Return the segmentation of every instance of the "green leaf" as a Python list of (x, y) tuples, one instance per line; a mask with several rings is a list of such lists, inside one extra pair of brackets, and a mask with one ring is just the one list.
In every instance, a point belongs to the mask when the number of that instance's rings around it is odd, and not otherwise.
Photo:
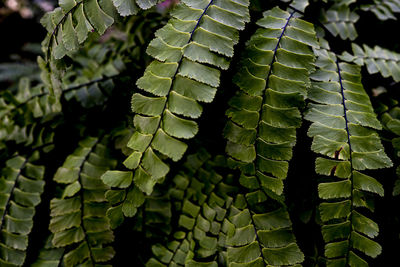
[(107, 185), (111, 187), (124, 188), (125, 188), (129, 187), (132, 182), (133, 178), (133, 176), (132, 172), (112, 171), (108, 171), (101, 176), (101, 180)]
[(85, 1), (84, 10), (90, 22), (98, 32), (102, 35), (108, 27), (109, 27), (114, 23), (114, 19), (101, 9), (97, 0), (87, 0), (89, 1)]
[[(78, 148), (65, 160), (64, 165), (59, 169), (74, 169), (76, 177), (73, 181), (69, 181), (64, 176), (68, 176), (69, 172), (57, 171), (58, 180), (67, 185), (64, 189), (62, 198), (56, 198), (52, 200), (50, 205), (51, 213), (51, 219), (49, 229), (54, 234), (52, 238), (52, 244), (58, 248), (64, 248), (65, 251), (59, 260), (66, 266), (75, 266), (78, 264), (88, 264), (92, 265), (96, 262), (105, 262), (111, 260), (116, 252), (108, 244), (114, 240), (114, 236), (111, 230), (111, 226), (118, 224), (118, 218), (108, 221), (105, 217), (109, 204), (105, 196), (105, 192), (109, 187), (103, 184), (102, 180), (113, 186), (120, 186), (125, 184), (130, 175), (130, 184), (132, 181), (132, 175), (129, 171), (127, 179), (125, 173), (105, 172), (110, 168), (114, 167), (115, 161), (109, 158), (107, 147), (107, 137), (103, 140), (88, 137), (80, 142)], [(109, 193), (107, 199), (112, 199)]]
[[(184, 265), (193, 266), (219, 266), (218, 258), (225, 254), (226, 246), (225, 241), (227, 233), (227, 220), (230, 215), (229, 208), (238, 189), (237, 187), (231, 185), (226, 177), (220, 176), (217, 171), (222, 170), (230, 172), (224, 160), (210, 159), (208, 153), (202, 151), (196, 154), (188, 156), (180, 171), (171, 181), (170, 190), (170, 201), (176, 208), (174, 215), (179, 215), (179, 221), (171, 221), (173, 229), (172, 233), (164, 233), (165, 241), (152, 246), (153, 257), (147, 262), (146, 266)], [(168, 223), (171, 218), (171, 213), (166, 218)], [(187, 257), (192, 256), (189, 263)], [(255, 238), (253, 229), (252, 237)], [(151, 223), (145, 227), (151, 227)], [(250, 220), (249, 215), (246, 219)], [(257, 250), (260, 253), (259, 247)]]
[[(169, 155), (170, 156), (172, 160), (177, 161), (182, 157), (187, 148), (186, 144), (170, 136), (162, 130), (160, 128), (155, 135), (152, 144), (153, 148), (165, 155)], [(179, 129), (176, 130), (179, 131)], [(145, 160), (144, 158), (143, 161)]]
[(72, 18), (72, 14), (70, 12), (69, 14), (64, 25), (63, 30), (62, 37), (64, 46), (67, 50), (72, 51), (77, 50), (78, 48), (78, 38), (73, 26)]

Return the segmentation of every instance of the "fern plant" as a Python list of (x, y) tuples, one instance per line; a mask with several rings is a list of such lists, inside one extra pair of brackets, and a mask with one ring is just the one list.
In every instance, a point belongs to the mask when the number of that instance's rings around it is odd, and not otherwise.
[(396, 24), (400, 1), (377, 1), (327, 0), (323, 1), (195, 0), (168, 1), (150, 0), (59, 0), (59, 7), (43, 16), (41, 22), (46, 31), (37, 67), (32, 67), (34, 75), (17, 65), (0, 65), (0, 76), (5, 78), (0, 91), (0, 266), (286, 266), (395, 266), (400, 243), (398, 226), (400, 215), (393, 207), (399, 201), (400, 187), (399, 155), (400, 115), (397, 83), (400, 79), (399, 48), (397, 42), (377, 41), (364, 29), (368, 26), (382, 30)]

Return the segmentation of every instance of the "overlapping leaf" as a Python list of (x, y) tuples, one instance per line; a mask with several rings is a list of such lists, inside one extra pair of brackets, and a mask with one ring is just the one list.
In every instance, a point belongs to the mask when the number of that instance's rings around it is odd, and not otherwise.
[(341, 58), (342, 59), (349, 62), (353, 62), (360, 66), (365, 66), (370, 74), (374, 74), (379, 72), (384, 78), (391, 77), (398, 83), (400, 80), (400, 54), (380, 47), (376, 45), (373, 49), (368, 46), (364, 44), (362, 48), (353, 42), (352, 48), (354, 55), (345, 52)]
[(51, 219), (49, 229), (53, 234), (52, 243), (55, 248), (66, 248), (65, 252), (63, 256), (62, 261), (65, 266), (76, 266), (81, 263), (87, 266), (103, 266), (100, 264), (110, 261), (113, 257), (115, 253), (113, 248), (109, 245), (114, 239), (114, 235), (110, 228), (110, 224), (105, 214), (109, 206), (104, 195), (108, 187), (101, 183), (100, 176), (107, 170), (115, 166), (115, 161), (109, 158), (107, 147), (97, 138), (91, 138), (89, 137), (79, 143), (79, 147), (66, 159), (63, 166), (58, 169), (54, 177), (55, 181), (66, 186), (61, 196), (52, 200), (50, 205), (51, 211)]
[(147, 241), (148, 240), (158, 240), (159, 236), (165, 237), (165, 235), (170, 234), (172, 230), (171, 219), (172, 213), (171, 215), (172, 204), (165, 191), (158, 191), (160, 192), (155, 192), (150, 196), (145, 196), (145, 201), (138, 211), (134, 219), (133, 230), (138, 234), (145, 237)]
[(370, 219), (360, 213), (360, 207), (372, 209), (370, 202), (370, 193), (383, 195), (383, 187), (376, 179), (360, 172), (366, 170), (385, 168), (392, 166), (392, 162), (386, 155), (378, 135), (375, 130), (381, 129), (381, 125), (377, 119), (368, 96), (361, 83), (360, 68), (355, 65), (339, 62), (334, 54), (325, 50), (315, 50), (318, 55), (317, 63), (318, 69), (312, 76), (313, 82), (308, 96), (313, 102), (309, 104), (305, 118), (312, 122), (308, 134), (313, 139), (312, 150), (324, 156), (316, 159), (316, 172), (326, 178), (318, 186), (319, 197), (325, 201), (319, 205), (320, 216), (323, 223), (322, 234), (326, 243), (325, 252), (328, 266), (369, 266), (362, 253), (374, 258), (381, 253), (381, 246), (371, 239), (378, 235), (378, 225)]
[[(186, 144), (180, 140), (193, 138), (198, 133), (198, 124), (192, 120), (201, 116), (202, 106), (197, 102), (211, 102), (219, 85), (220, 69), (226, 69), (229, 65), (229, 60), (233, 55), (233, 47), (238, 41), (238, 31), (243, 29), (249, 18), (248, 1), (218, 0), (205, 1), (183, 0), (172, 12), (172, 18), (167, 25), (156, 32), (156, 37), (149, 45), (147, 52), (156, 59), (147, 68), (142, 78), (137, 81), (138, 86), (145, 93), (135, 93), (132, 98), (132, 109), (137, 114), (134, 118), (135, 131), (127, 146), (134, 151), (123, 164), (134, 172), (107, 172), (103, 177), (103, 181), (110, 186), (130, 191), (134, 187), (147, 194), (151, 194), (155, 184), (161, 181), (169, 171), (169, 167), (161, 158), (165, 156), (175, 161), (180, 160), (187, 148)], [(113, 203), (114, 209), (125, 216), (132, 216), (135, 214), (123, 211), (123, 206), (127, 200), (122, 197), (119, 202)]]
[(152, 247), (153, 257), (147, 262), (146, 266), (198, 266), (204, 264), (208, 266), (222, 266), (226, 265), (226, 252), (225, 243), (227, 232), (226, 221), (233, 199), (238, 188), (228, 184), (234, 182), (233, 175), (228, 175), (222, 176), (216, 172), (218, 168), (226, 167), (225, 159), (221, 156), (210, 161), (208, 153), (199, 153), (189, 156), (185, 166), (185, 171), (181, 171), (173, 180), (173, 185), (170, 191), (170, 197), (174, 207), (174, 213), (178, 218), (173, 227), (174, 231), (169, 236), (167, 244), (157, 244)]
[(238, 195), (231, 207), (226, 227), (228, 232), (226, 242), (228, 247), (227, 252), (227, 266), (299, 266), (304, 260), (304, 256), (297, 244), (291, 228), (291, 223), (288, 212), (283, 208), (272, 210), (267, 210), (269, 199), (262, 191), (256, 191), (243, 195)]
[(43, 181), (44, 171), (44, 167), (31, 163), (37, 160), (39, 155), (35, 152), (32, 156), (28, 158), (21, 156), (16, 156), (6, 162), (6, 168), (3, 169), (0, 179), (0, 229), (1, 233), (0, 244), (0, 266), (23, 266), (26, 256), (26, 252), (28, 245), (28, 237), (32, 230), (33, 224), (33, 219), (35, 212), (35, 208), (41, 201), (41, 195), (43, 191), (45, 182)]

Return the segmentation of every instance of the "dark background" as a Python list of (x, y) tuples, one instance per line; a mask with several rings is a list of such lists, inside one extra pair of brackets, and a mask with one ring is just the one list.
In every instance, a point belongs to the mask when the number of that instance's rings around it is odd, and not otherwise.
[[(323, 266), (317, 255), (323, 255), (323, 242), (320, 232), (320, 227), (316, 219), (316, 208), (319, 202), (317, 191), (318, 177), (313, 170), (316, 155), (310, 152), (311, 140), (306, 134), (309, 125), (305, 122), (298, 132), (298, 139), (286, 184), (287, 203), (291, 210), (294, 229), (298, 242), (306, 256), (305, 266)], [(37, 54), (24, 48), (29, 43), (38, 44), (44, 39), (46, 32), (38, 21), (44, 12), (32, 2), (28, 2), (35, 11), (33, 18), (22, 18), (20, 13), (0, 14), (0, 64), (6, 62), (35, 62)], [(385, 186), (385, 198), (376, 198), (376, 211), (369, 216), (379, 224), (380, 232), (377, 241), (383, 246), (383, 252), (370, 266), (394, 266), (400, 249), (399, 235), (400, 231), (400, 197), (392, 197), (391, 192), (396, 176), (393, 169), (370, 172)], [(211, 152), (224, 154), (225, 142), (222, 136), (222, 130), (226, 122), (224, 114), (227, 107), (227, 102), (236, 90), (231, 83), (231, 79), (235, 72), (235, 67), (230, 70), (223, 73), (221, 86), (214, 102), (204, 106), (204, 113), (200, 121), (200, 131), (197, 139), (190, 141), (188, 153), (195, 151), (200, 145), (204, 146)], [(394, 51), (400, 51), (400, 45), (399, 22), (391, 20), (383, 22), (379, 21), (373, 14), (359, 11), (360, 19), (356, 25), (359, 37), (354, 41), (360, 44), (367, 44), (371, 47), (378, 45)], [(111, 129), (117, 125), (116, 117), (124, 118), (130, 107), (129, 99), (131, 92), (129, 88), (133, 83), (122, 83), (118, 86), (126, 89), (116, 96), (107, 109), (92, 109), (84, 116), (85, 121), (90, 121), (93, 131)], [(63, 151), (59, 158), (47, 158), (48, 166), (55, 166), (47, 172), (54, 173), (57, 166), (61, 165), (67, 155), (72, 152), (79, 137), (79, 125), (84, 117), (76, 118), (76, 105), (65, 111), (65, 126), (59, 129), (58, 151)], [(116, 266), (123, 266), (128, 260), (132, 262), (132, 251), (143, 251), (142, 236), (138, 233), (124, 234), (131, 230), (129, 222), (116, 231), (116, 238), (120, 241), (116, 245), (117, 254), (114, 262)], [(35, 227), (31, 240), (38, 245), (32, 247), (27, 260), (28, 264), (35, 258), (41, 245), (44, 241), (43, 233), (48, 225), (48, 207), (49, 199), (45, 199), (39, 207), (35, 220), (39, 220), (43, 223)], [(383, 86), (387, 88), (391, 97), (399, 99), (400, 86), (393, 83), (391, 79), (383, 79), (378, 75), (370, 75), (364, 71), (363, 83), (368, 93), (372, 96), (374, 87)], [(326, 38), (331, 45), (331, 49), (339, 54), (345, 51), (351, 52), (351, 42), (342, 40), (338, 37), (334, 37), (328, 34)], [(260, 1), (252, 8), (252, 22), (261, 16), (261, 11), (276, 5), (280, 1)], [(315, 23), (318, 17), (321, 1), (317, 1), (306, 13), (305, 19)], [(254, 24), (249, 24), (241, 36), (242, 43), (235, 49), (240, 52), (244, 46), (244, 40), (248, 40), (256, 29)], [(390, 157), (394, 159), (394, 152), (389, 143), (385, 143), (386, 149)], [(55, 191), (55, 186), (49, 182), (46, 188), (47, 192)], [(0, 91), (10, 85), (12, 81), (0, 83)], [(237, 63), (240, 53), (236, 53), (232, 66)], [(130, 73), (129, 71), (133, 80), (141, 73)], [(375, 106), (379, 98), (372, 97), (372, 101)], [(2, 1), (0, 8), (5, 7)], [(146, 259), (146, 254), (140, 256)], [(284, 8), (284, 4), (279, 5)]]

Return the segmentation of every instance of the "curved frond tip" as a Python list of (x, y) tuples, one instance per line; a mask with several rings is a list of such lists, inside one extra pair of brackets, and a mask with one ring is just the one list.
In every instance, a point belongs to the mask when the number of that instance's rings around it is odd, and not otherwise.
[[(149, 195), (153, 190), (154, 185), (162, 180), (169, 171), (169, 166), (161, 159), (166, 157), (176, 161), (180, 160), (187, 149), (187, 144), (181, 139), (191, 139), (198, 133), (198, 125), (193, 119), (200, 117), (203, 108), (198, 102), (212, 102), (220, 81), (220, 69), (226, 69), (233, 54), (233, 47), (238, 41), (238, 31), (244, 29), (245, 24), (249, 19), (249, 1), (245, 0), (235, 1), (231, 0), (211, 1), (184, 0), (171, 12), (172, 18), (168, 24), (156, 32), (156, 37), (150, 44), (146, 52), (156, 59), (147, 67), (143, 76), (137, 82), (137, 86), (144, 92), (134, 94), (132, 98), (132, 110), (137, 114), (134, 118), (135, 131), (127, 146), (134, 151), (124, 163), (127, 168), (134, 170), (134, 174), (129, 172), (107, 172), (102, 180), (113, 187), (130, 190), (137, 188)], [(126, 200), (113, 203), (113, 209), (121, 210)], [(125, 183), (120, 184), (111, 180), (120, 181), (122, 176)], [(122, 212), (124, 216), (133, 216), (125, 212)]]

